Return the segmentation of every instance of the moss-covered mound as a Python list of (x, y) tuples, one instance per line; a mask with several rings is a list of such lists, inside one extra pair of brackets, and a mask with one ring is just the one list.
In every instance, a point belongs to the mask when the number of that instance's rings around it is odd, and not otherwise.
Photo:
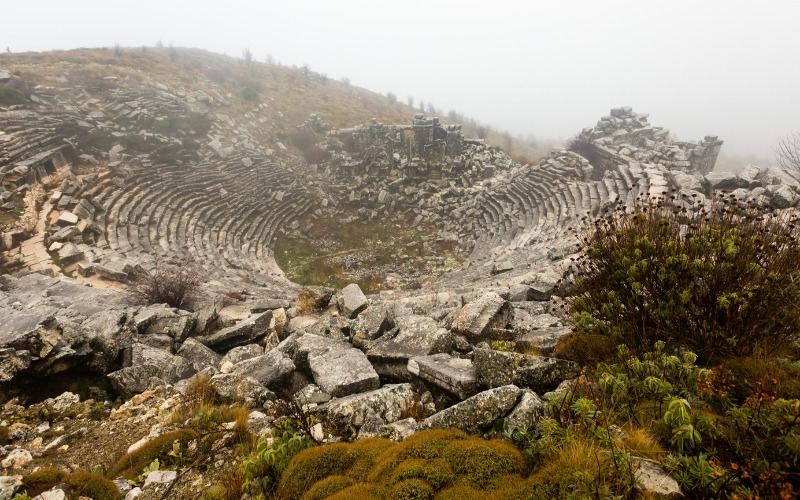
[[(457, 430), (430, 430), (415, 434), (399, 444), (380, 438), (364, 439), (351, 444), (343, 443), (311, 448), (300, 453), (291, 462), (281, 478), (278, 497), (289, 499), (381, 499), (386, 498), (409, 499), (460, 498), (486, 498), (514, 486), (525, 489), (526, 462), (518, 449), (505, 442), (484, 440)], [(514, 478), (513, 484), (508, 484), (507, 478)]]

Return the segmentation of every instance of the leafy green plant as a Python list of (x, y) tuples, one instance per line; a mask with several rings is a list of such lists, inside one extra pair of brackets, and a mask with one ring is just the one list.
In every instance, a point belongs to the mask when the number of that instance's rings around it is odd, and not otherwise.
[(584, 238), (585, 254), (572, 265), (574, 279), (563, 291), (572, 295), (571, 308), (575, 329), (580, 332), (607, 335), (636, 352), (647, 352), (659, 339), (669, 346), (692, 350), (703, 364), (751, 353), (758, 348), (773, 353), (796, 338), (800, 325), (800, 246), (796, 244), (797, 230), (789, 213), (738, 201), (734, 197), (722, 194), (698, 205), (697, 211), (685, 208), (677, 197), (641, 202), (631, 210), (621, 207), (596, 221), (590, 233)]
[(281, 423), (272, 429), (270, 438), (262, 437), (257, 442), (255, 456), (243, 462), (244, 478), (243, 489), (257, 495), (265, 495), (274, 490), (281, 475), (293, 457), (303, 450), (316, 445), (315, 441), (307, 433), (301, 432), (300, 424), (290, 419), (286, 419)]

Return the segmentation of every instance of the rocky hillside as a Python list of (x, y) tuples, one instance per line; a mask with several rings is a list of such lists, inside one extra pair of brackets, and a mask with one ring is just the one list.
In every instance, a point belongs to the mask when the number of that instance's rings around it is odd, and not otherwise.
[[(666, 381), (658, 401), (636, 400), (647, 412), (679, 394), (690, 405), (726, 386), (723, 379), (700, 383), (703, 368), (659, 350), (644, 361), (614, 360), (609, 338), (598, 335), (577, 343), (560, 284), (582, 252), (582, 238), (600, 216), (610, 218), (650, 203), (697, 215), (721, 195), (790, 215), (800, 201), (798, 179), (778, 168), (749, 166), (738, 174), (714, 174), (713, 166), (722, 143), (711, 135), (700, 141), (680, 141), (629, 108), (618, 108), (582, 133), (569, 150), (557, 150), (535, 164), (520, 164), (482, 141), (465, 137), (461, 128), (312, 72), (234, 60), (197, 51), (151, 49), (142, 51), (85, 51), (0, 57), (4, 102), (0, 107), (0, 167), (5, 224), (1, 249), (11, 271), (0, 282), (0, 499), (24, 493), (41, 498), (250, 498), (262, 496), (293, 498), (483, 498), (558, 497), (567, 483), (588, 495), (679, 495), (699, 489), (661, 446), (674, 446), (682, 458), (689, 444), (652, 435), (636, 414), (614, 422), (597, 405), (618, 401), (597, 377), (633, 373), (623, 383), (631, 385), (649, 363), (668, 363), (682, 379)], [(194, 269), (201, 285), (183, 308), (133, 301), (127, 288), (163, 269)], [(792, 489), (792, 468), (771, 471), (779, 488)], [(777, 407), (774, 430), (791, 421), (792, 406)], [(685, 431), (688, 409), (669, 422)], [(585, 472), (578, 483), (570, 479), (573, 465)], [(749, 485), (740, 472), (725, 484)], [(723, 466), (705, 457), (712, 476)], [(609, 365), (591, 366), (600, 352)], [(707, 420), (690, 420), (710, 434)], [(782, 439), (792, 445), (794, 425)]]

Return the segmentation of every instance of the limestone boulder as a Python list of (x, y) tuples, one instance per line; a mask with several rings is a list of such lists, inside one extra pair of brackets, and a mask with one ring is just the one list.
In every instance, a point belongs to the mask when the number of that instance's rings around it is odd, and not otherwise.
[(245, 374), (235, 373), (220, 373), (211, 377), (210, 382), (223, 402), (230, 403), (243, 402), (249, 406), (254, 407), (261, 407), (266, 401), (276, 399), (275, 394), (269, 390), (257, 380)]
[(254, 314), (234, 326), (228, 327), (208, 336), (197, 338), (200, 342), (218, 352), (223, 352), (235, 347), (254, 343), (268, 334), (272, 318), (272, 311), (265, 311), (265, 312)]
[(463, 306), (454, 316), (451, 329), (456, 333), (464, 336), (474, 343), (506, 336), (497, 332), (506, 329), (513, 315), (513, 309), (509, 302), (496, 293), (489, 292)]
[(332, 288), (319, 286), (304, 286), (298, 296), (296, 302), (296, 306), (297, 315), (304, 315), (309, 314), (327, 307), (333, 295), (334, 291)]
[(357, 393), (370, 391), (380, 387), (379, 377), (363, 352), (355, 348), (333, 349), (308, 355), (308, 364), (315, 383), (326, 392), (335, 397), (342, 397)]
[(373, 343), (377, 339), (393, 327), (393, 322), (390, 317), (387, 307), (383, 303), (367, 307), (362, 313), (357, 316), (350, 327), (350, 340), (354, 346), (364, 350), (368, 349)]
[(406, 412), (415, 402), (415, 393), (410, 383), (402, 384), (389, 384), (375, 390), (334, 399), (314, 409), (315, 412), (328, 418), (338, 426), (345, 427), (349, 426), (357, 430), (364, 424), (366, 416), (371, 412), (378, 416), (387, 424), (397, 421), (404, 417)]
[(456, 396), (460, 399), (465, 399), (475, 394), (477, 389), (475, 369), (470, 359), (455, 358), (446, 353), (411, 358), (408, 362), (407, 368), (410, 373)]
[(556, 387), (564, 380), (576, 377), (580, 371), (576, 363), (567, 360), (538, 356), (534, 356), (512, 352), (503, 352), (490, 349), (474, 349), (474, 361), (478, 386), (491, 388), (513, 384), (519, 387), (531, 389), (538, 393), (544, 393)]
[(268, 353), (245, 360), (234, 365), (231, 373), (252, 377), (264, 386), (274, 391), (282, 389), (295, 369), (295, 364), (278, 349), (273, 349)]
[(522, 391), (516, 385), (506, 385), (481, 392), (455, 405), (445, 409), (423, 420), (419, 426), (420, 430), (435, 428), (457, 428), (469, 433), (476, 433), (491, 426), (498, 419), (503, 417), (515, 407)]
[(222, 356), (203, 344), (191, 338), (185, 340), (178, 350), (176, 354), (188, 360), (198, 371), (209, 366), (217, 368), (222, 358)]
[(653, 495), (657, 498), (674, 499), (685, 498), (677, 481), (670, 476), (658, 465), (648, 460), (634, 457), (630, 460), (635, 468), (634, 475), (642, 491)]
[(369, 305), (369, 302), (357, 284), (353, 283), (343, 288), (339, 293), (337, 299), (337, 305), (340, 312), (345, 318), (353, 319)]
[(767, 187), (767, 191), (771, 197), (771, 204), (777, 208), (787, 208), (796, 205), (800, 200), (800, 196), (789, 186), (784, 184), (782, 185), (775, 185)]
[(510, 413), (506, 417), (504, 421), (504, 431), (509, 431), (513, 429), (522, 429), (535, 430), (540, 417), (545, 414), (546, 404), (536, 393), (528, 389), (524, 389), (518, 403)]
[(402, 316), (395, 319), (396, 326), (392, 331), (385, 334), (374, 342), (367, 352), (367, 356), (383, 380), (392, 381), (411, 381), (411, 375), (407, 368), (409, 359), (416, 357), (449, 352), (453, 349), (454, 341), (454, 335), (446, 329), (439, 326), (433, 319), (426, 316)]

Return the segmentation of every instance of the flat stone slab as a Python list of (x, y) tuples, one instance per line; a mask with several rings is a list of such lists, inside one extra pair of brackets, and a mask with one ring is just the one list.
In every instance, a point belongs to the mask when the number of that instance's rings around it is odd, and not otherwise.
[(354, 348), (347, 349), (336, 349), (308, 356), (308, 364), (315, 382), (326, 392), (335, 397), (341, 397), (377, 389), (380, 387), (380, 381), (377, 373), (369, 362), (365, 354), (359, 350)]
[(490, 426), (498, 419), (503, 417), (514, 408), (521, 393), (520, 389), (514, 385), (509, 385), (491, 389), (477, 394), (455, 405), (445, 409), (423, 420), (419, 425), (420, 430), (435, 428), (457, 428), (469, 433), (475, 433)]
[(362, 311), (367, 308), (368, 304), (369, 304), (366, 297), (357, 284), (353, 283), (348, 285), (339, 292), (337, 303), (339, 310), (343, 316), (350, 319), (354, 318)]
[(283, 384), (295, 370), (295, 364), (279, 350), (274, 349), (267, 353), (242, 361), (233, 366), (232, 373), (236, 373), (254, 378), (263, 385), (272, 390), (281, 389)]
[(221, 330), (213, 334), (197, 339), (202, 343), (207, 346), (216, 351), (226, 351), (232, 348), (253, 343), (261, 337), (265, 336), (268, 332), (272, 318), (271, 310), (252, 315), (236, 325)]
[(429, 316), (400, 316), (395, 320), (397, 331), (395, 335), (387, 333), (373, 343), (372, 347), (367, 352), (367, 356), (381, 377), (391, 381), (411, 381), (411, 375), (407, 368), (408, 359), (416, 357), (452, 351), (454, 340), (452, 333), (441, 327)]
[(411, 384), (389, 384), (373, 391), (351, 395), (346, 397), (334, 399), (314, 409), (315, 412), (326, 415), (338, 424), (349, 425), (359, 428), (363, 425), (366, 415), (371, 412), (378, 416), (387, 424), (400, 420), (409, 406), (414, 403), (415, 394)]
[(477, 393), (476, 375), (472, 360), (455, 358), (445, 353), (441, 353), (428, 356), (416, 357), (409, 360), (407, 366), (409, 372), (455, 395), (460, 399), (465, 399)]

